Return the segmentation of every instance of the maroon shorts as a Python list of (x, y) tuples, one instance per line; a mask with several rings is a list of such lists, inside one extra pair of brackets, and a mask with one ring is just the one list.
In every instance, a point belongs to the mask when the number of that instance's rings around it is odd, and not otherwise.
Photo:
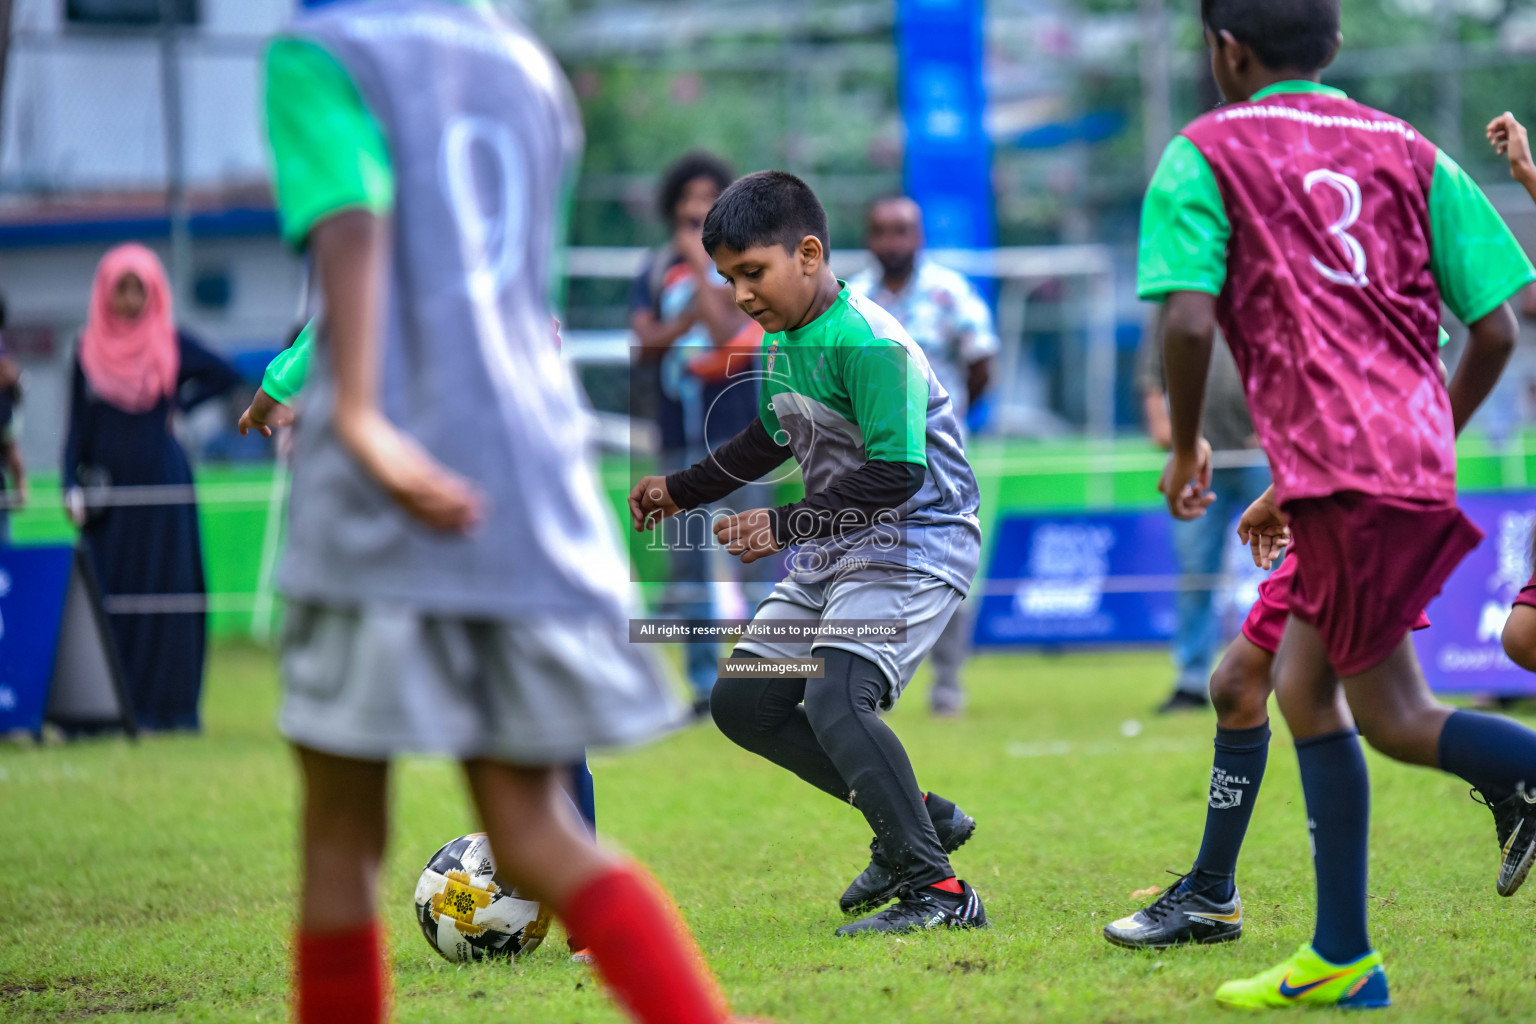
[(1301, 499), (1285, 504), (1296, 545), (1304, 553), (1291, 580), (1288, 605), (1293, 616), (1319, 630), (1331, 665), (1340, 677), (1354, 676), (1380, 663), (1401, 642), (1456, 567), (1482, 540), (1485, 534), (1453, 504), (1434, 505), (1344, 491), (1324, 498)]
[(1514, 605), (1524, 605), (1536, 607), (1536, 572), (1515, 598), (1513, 602)]
[[(1282, 563), (1272, 571), (1259, 586), (1258, 597), (1241, 628), (1241, 634), (1256, 646), (1272, 655), (1277, 652), (1290, 612), (1290, 590), (1298, 562), (1294, 544), (1287, 551)], [(1421, 611), (1413, 627), (1415, 631), (1429, 628), (1431, 623), (1427, 615)], [(1536, 606), (1536, 587), (1532, 587), (1531, 603)]]

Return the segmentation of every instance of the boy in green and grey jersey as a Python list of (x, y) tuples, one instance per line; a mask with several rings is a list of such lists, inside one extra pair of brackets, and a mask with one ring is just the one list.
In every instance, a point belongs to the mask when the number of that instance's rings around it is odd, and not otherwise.
[[(900, 896), (896, 905), (840, 929), (838, 934), (986, 925), (976, 891), (955, 878), (946, 855), (970, 837), (975, 822), (947, 800), (919, 790), (907, 753), (878, 713), (892, 705), (968, 590), (979, 560), (978, 488), (965, 456), (952, 402), (920, 349), (892, 317), (867, 298), (850, 294), (824, 261), (829, 239), (825, 211), (805, 183), (784, 172), (761, 172), (738, 180), (721, 195), (705, 222), (704, 243), (742, 308), (764, 328), (759, 418), (700, 463), (679, 473), (643, 478), (629, 496), (635, 529), (723, 498), (794, 457), (801, 466), (807, 498), (791, 505), (724, 516), (712, 525), (717, 538), (747, 563), (791, 547), (787, 577), (757, 609), (753, 624), (900, 620), (906, 634), (890, 641), (842, 635), (821, 639), (777, 639), (755, 634), (737, 644), (712, 693), (713, 718), (727, 736), (862, 811), (876, 832), (872, 863), (842, 897), (844, 911), (871, 909)], [(822, 676), (785, 672), (763, 660), (799, 660), (820, 655)]]

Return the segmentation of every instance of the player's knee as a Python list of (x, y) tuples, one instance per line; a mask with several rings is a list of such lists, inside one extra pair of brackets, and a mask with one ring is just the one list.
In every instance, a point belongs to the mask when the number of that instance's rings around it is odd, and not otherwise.
[(710, 709), (713, 720), (723, 734), (739, 744), (745, 745), (752, 735), (761, 731), (756, 720), (756, 711), (760, 696), (762, 679), (728, 678), (722, 675), (717, 681), (710, 694)]
[(1503, 650), (1514, 663), (1529, 671), (1536, 671), (1536, 609), (1526, 605), (1517, 605), (1512, 611), (1505, 624), (1502, 635)]
[(1357, 716), (1357, 723), (1360, 734), (1373, 749), (1387, 757), (1401, 761), (1413, 761), (1414, 733), (1407, 722), (1393, 716)]
[(1259, 725), (1268, 718), (1267, 703), (1272, 687), (1269, 674), (1270, 662), (1268, 657), (1254, 657), (1240, 650), (1234, 645), (1212, 675), (1210, 683), (1210, 696), (1220, 725), (1227, 728), (1245, 728)]
[(808, 681), (805, 697), (806, 714), (813, 729), (819, 736), (828, 731), (845, 728), (860, 716), (877, 716), (885, 688), (884, 678), (878, 666), (861, 656), (838, 649), (830, 649), (823, 652), (824, 674), (822, 679)]

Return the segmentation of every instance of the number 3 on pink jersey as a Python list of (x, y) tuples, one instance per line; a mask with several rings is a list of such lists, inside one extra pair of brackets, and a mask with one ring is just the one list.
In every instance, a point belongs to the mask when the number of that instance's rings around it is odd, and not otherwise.
[(1304, 189), (1310, 196), (1315, 185), (1323, 183), (1338, 191), (1344, 203), (1343, 213), (1329, 228), (1330, 233), (1341, 241), (1351, 258), (1353, 266), (1352, 271), (1346, 272), (1328, 267), (1315, 256), (1311, 256), (1311, 264), (1324, 278), (1338, 285), (1363, 288), (1369, 283), (1366, 273), (1366, 254), (1360, 242), (1347, 232), (1361, 216), (1362, 198), (1358, 183), (1351, 177), (1329, 169), (1316, 169), (1307, 174), (1304, 179)]

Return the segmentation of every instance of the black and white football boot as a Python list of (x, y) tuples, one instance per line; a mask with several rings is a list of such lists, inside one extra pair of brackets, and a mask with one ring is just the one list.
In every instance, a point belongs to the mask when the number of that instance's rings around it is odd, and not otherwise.
[(939, 928), (986, 928), (988, 923), (980, 898), (974, 889), (963, 880), (959, 880), (963, 892), (955, 895), (929, 886), (915, 890), (904, 887), (900, 892), (898, 901), (871, 916), (840, 927), (835, 934), (839, 936), (874, 933), (894, 934)]
[(1536, 791), (1528, 791), (1522, 781), (1510, 796), (1496, 803), (1490, 801), (1476, 789), (1471, 790), (1472, 799), (1490, 808), (1495, 820), (1497, 838), (1501, 848), (1501, 865), (1496, 881), (1496, 890), (1500, 896), (1512, 896), (1525, 881), (1536, 858)]
[(1215, 900), (1211, 894), (1225, 889), (1231, 876), (1217, 876), (1207, 881), (1196, 882), (1194, 873), (1184, 876), (1152, 903), (1131, 915), (1113, 922), (1104, 928), (1104, 936), (1110, 943), (1127, 948), (1160, 948), (1186, 943), (1207, 944), (1237, 940), (1242, 935), (1242, 917), (1240, 897), (1234, 885), (1230, 900)]
[[(896, 897), (902, 886), (902, 880), (897, 870), (883, 858), (878, 836), (870, 843), (871, 863), (846, 889), (839, 902), (840, 907), (845, 914), (862, 913), (889, 902)], [(958, 807), (930, 793), (929, 801), (943, 801), (952, 811), (933, 821), (936, 834), (946, 854), (953, 853), (966, 843), (975, 832), (977, 822)]]

